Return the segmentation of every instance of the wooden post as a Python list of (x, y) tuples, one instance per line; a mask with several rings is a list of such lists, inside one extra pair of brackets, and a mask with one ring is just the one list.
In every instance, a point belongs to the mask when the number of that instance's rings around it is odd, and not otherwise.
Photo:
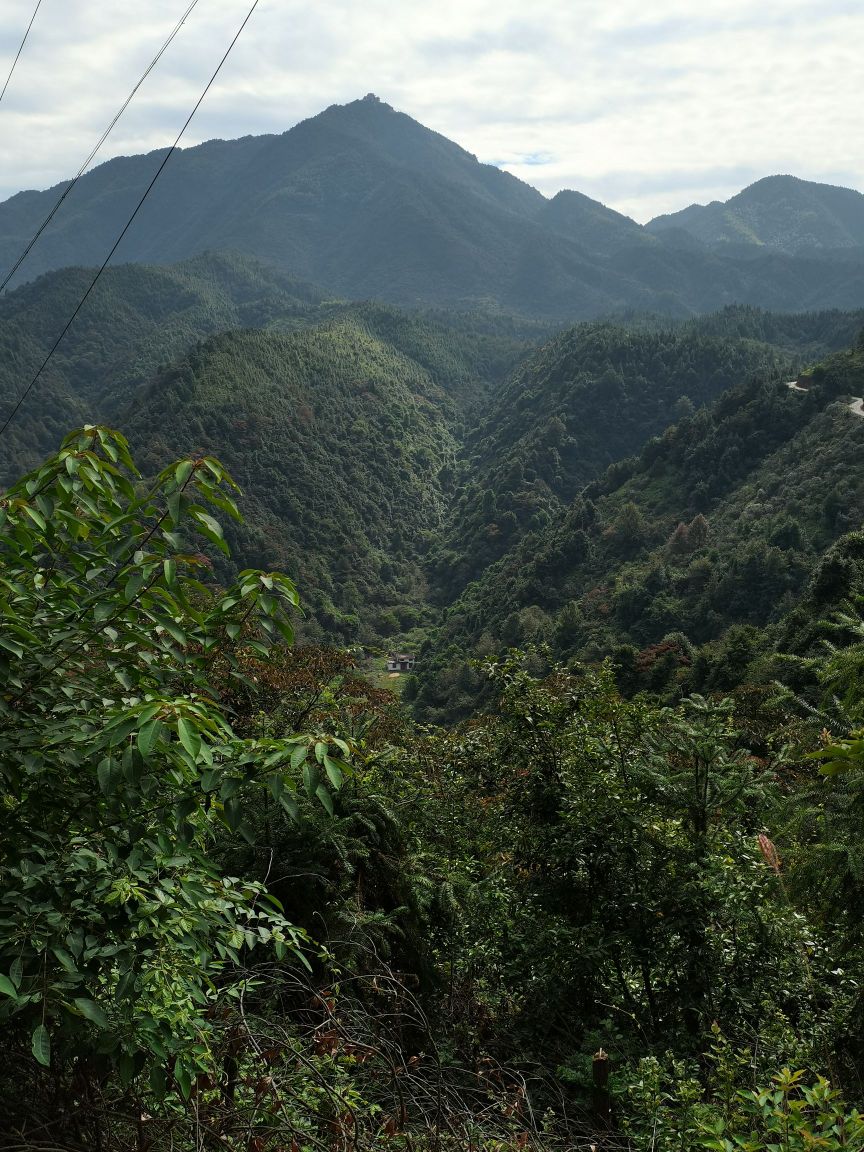
[(592, 1079), (593, 1083), (592, 1102), (592, 1108), (595, 1124), (600, 1132), (607, 1132), (612, 1128), (611, 1115), (611, 1097), (608, 1089), (608, 1085), (611, 1063), (608, 1055), (601, 1047), (594, 1055), (592, 1061)]

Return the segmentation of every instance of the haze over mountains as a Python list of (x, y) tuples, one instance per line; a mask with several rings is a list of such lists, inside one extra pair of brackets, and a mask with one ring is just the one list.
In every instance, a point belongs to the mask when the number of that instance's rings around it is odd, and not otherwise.
[[(694, 206), (643, 226), (575, 191), (563, 191), (550, 200), (506, 172), (482, 163), (457, 145), (371, 96), (342, 106), (335, 105), (281, 135), (209, 142), (173, 156), (118, 251), (116, 260), (167, 264), (217, 248), (251, 256), (344, 298), (378, 298), (404, 306), (495, 307), (527, 315), (570, 321), (632, 309), (684, 316), (740, 301), (780, 310), (856, 306), (864, 296), (864, 195), (781, 176), (762, 180), (724, 205)], [(82, 178), (22, 269), (17, 282), (57, 267), (100, 264), (165, 154), (161, 152), (110, 160)], [(57, 198), (58, 189), (22, 192), (0, 205), (0, 265), (9, 268)]]

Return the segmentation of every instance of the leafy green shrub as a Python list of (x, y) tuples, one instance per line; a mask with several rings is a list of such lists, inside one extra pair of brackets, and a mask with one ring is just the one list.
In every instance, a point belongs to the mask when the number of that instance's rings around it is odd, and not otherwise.
[(188, 1098), (196, 1076), (210, 1071), (220, 1002), (239, 993), (232, 971), (243, 955), (262, 946), (304, 962), (305, 935), (288, 922), (262, 884), (221, 874), (210, 852), (217, 833), (250, 837), (250, 816), (265, 789), (291, 814), (300, 772), (306, 790), (328, 807), (346, 769), (347, 744), (324, 737), (238, 738), (214, 687), (214, 678), (242, 680), (241, 654), (267, 655), (270, 645), (293, 637), (287, 610), (299, 602), (293, 583), (281, 574), (244, 571), (228, 591), (218, 592), (197, 579), (210, 562), (185, 544), (181, 532), (190, 528), (218, 549), (227, 550), (212, 509), (236, 518), (231, 479), (214, 458), (193, 457), (164, 470), (149, 488), (141, 483), (121, 434), (90, 426), (66, 438), (59, 453), (7, 492), (0, 503), (0, 708), (0, 1018), (10, 1075), (34, 1076), (33, 1059), (56, 1078), (98, 1079), (113, 1070), (124, 1085), (147, 1076), (156, 1099), (176, 1088)]
[(864, 1144), (864, 1115), (846, 1105), (841, 1095), (822, 1075), (809, 1076), (804, 1070), (785, 1068), (774, 1074), (769, 1084), (753, 1089), (724, 1090), (723, 1082), (715, 1080), (706, 1093), (690, 1067), (670, 1058), (665, 1069), (658, 1059), (650, 1056), (639, 1063), (637, 1077), (627, 1085), (629, 1113), (624, 1125), (633, 1152), (797, 1152), (860, 1150)]

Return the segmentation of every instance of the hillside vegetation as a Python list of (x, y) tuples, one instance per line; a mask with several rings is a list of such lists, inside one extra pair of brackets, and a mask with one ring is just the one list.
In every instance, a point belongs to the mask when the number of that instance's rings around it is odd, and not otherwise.
[[(622, 460), (565, 502), (547, 524), (533, 530), (469, 586), (449, 611), (432, 645), (423, 653), (420, 701), (448, 716), (473, 705), (479, 679), (465, 668), (465, 656), (493, 656), (507, 646), (548, 643), (559, 656), (595, 660), (611, 655), (621, 669), (622, 687), (680, 691), (735, 687), (757, 654), (771, 648), (772, 630), (820, 575), (823, 556), (844, 533), (859, 529), (864, 515), (864, 489), (859, 464), (864, 446), (864, 422), (852, 397), (864, 396), (864, 358), (858, 349), (833, 355), (806, 376), (804, 385), (793, 389), (774, 372), (739, 384), (712, 405), (686, 415), (633, 458)], [(831, 602), (838, 608), (850, 588), (840, 581)]]
[[(861, 311), (777, 314), (742, 305), (679, 320), (643, 312), (559, 328), (489, 302), (457, 311), (340, 299), (242, 255), (204, 254), (171, 266), (111, 268), (0, 440), (4, 484), (0, 513), (0, 1148), (11, 1152), (741, 1152), (859, 1152), (864, 1145), (864, 892), (860, 829), (864, 813), (864, 342)], [(416, 181), (437, 197), (439, 178), (509, 224), (548, 203), (391, 110), (366, 102), (324, 114), (349, 155), (384, 147), (410, 195)], [(0, 300), (0, 403), (9, 414), (91, 273), (76, 267), (49, 273)], [(623, 259), (614, 215), (566, 196), (553, 210), (558, 259), (584, 210), (603, 260)], [(387, 676), (385, 655), (416, 656), (413, 674)], [(303, 178), (329, 179), (332, 140)], [(84, 425), (50, 445), (64, 420)], [(378, 205), (357, 201), (358, 228)], [(405, 259), (393, 277), (425, 274)]]
[[(150, 379), (158, 366), (185, 352), (189, 344), (216, 331), (266, 324), (271, 317), (304, 315), (321, 300), (315, 290), (246, 259), (210, 253), (169, 269), (126, 265), (105, 271), (4, 436), (0, 452), (0, 477), (8, 481), (36, 463), (73, 426), (87, 421), (108, 420)], [(38, 371), (94, 277), (92, 270), (70, 267), (44, 277), (0, 298), (0, 417), (4, 420)]]
[(309, 590), (304, 636), (340, 642), (363, 641), (374, 646), (429, 619), (428, 597), (420, 560), (438, 530), (452, 493), (459, 440), (483, 399), (526, 346), (517, 321), (506, 325), (480, 316), (439, 318), (403, 314), (383, 306), (328, 304), (275, 320), (269, 329), (229, 332), (202, 342), (174, 364), (160, 368), (147, 386), (112, 407), (147, 470), (157, 472), (178, 449), (220, 456), (240, 484), (246, 525), (235, 538), (235, 550), (251, 563), (295, 572)]
[[(0, 603), (0, 795), (5, 815), (0, 850), (0, 1026), (7, 1058), (0, 1069), (0, 1140), (10, 1148), (197, 1150), (206, 1139), (229, 1152), (352, 1149), (515, 1152), (605, 1145), (627, 1151), (860, 1149), (861, 920), (862, 620), (850, 599), (827, 650), (806, 654), (807, 700), (786, 687), (744, 686), (730, 699), (715, 691), (665, 705), (656, 693), (621, 693), (622, 663), (537, 666), (537, 655), (515, 653), (486, 667), (488, 709), (450, 730), (416, 726), (392, 697), (365, 684), (346, 653), (291, 646), (299, 591), (285, 574), (247, 569), (219, 588), (196, 547), (225, 548), (221, 521), (237, 517), (232, 480), (212, 456), (185, 456), (144, 485), (122, 435), (94, 427), (68, 436), (58, 452), (4, 496), (0, 533), (5, 598)], [(792, 437), (812, 424), (825, 448), (817, 401), (853, 425), (844, 390), (862, 375), (861, 351), (828, 362), (805, 396), (777, 386), (731, 394), (689, 427), (713, 425), (721, 442), (756, 412), (769, 410)], [(805, 605), (816, 630), (835, 593), (862, 596), (864, 539), (851, 533), (829, 555)], [(260, 337), (245, 350), (250, 375), (276, 410), (280, 396), (265, 374), (282, 346), (313, 363), (326, 333)], [(662, 469), (687, 467), (682, 425), (653, 447)], [(217, 356), (243, 335), (215, 337), (199, 355)], [(350, 333), (370, 371), (381, 352)], [(734, 487), (735, 468), (718, 479), (718, 496)], [(161, 386), (194, 390), (191, 373)], [(600, 505), (617, 492), (608, 482), (594, 493)]]

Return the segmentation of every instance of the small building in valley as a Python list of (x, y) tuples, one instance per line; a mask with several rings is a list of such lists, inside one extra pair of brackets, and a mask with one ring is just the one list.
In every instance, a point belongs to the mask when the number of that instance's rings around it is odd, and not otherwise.
[(389, 655), (387, 659), (387, 669), (388, 673), (408, 672), (412, 671), (415, 665), (415, 656), (411, 654), (398, 653)]

